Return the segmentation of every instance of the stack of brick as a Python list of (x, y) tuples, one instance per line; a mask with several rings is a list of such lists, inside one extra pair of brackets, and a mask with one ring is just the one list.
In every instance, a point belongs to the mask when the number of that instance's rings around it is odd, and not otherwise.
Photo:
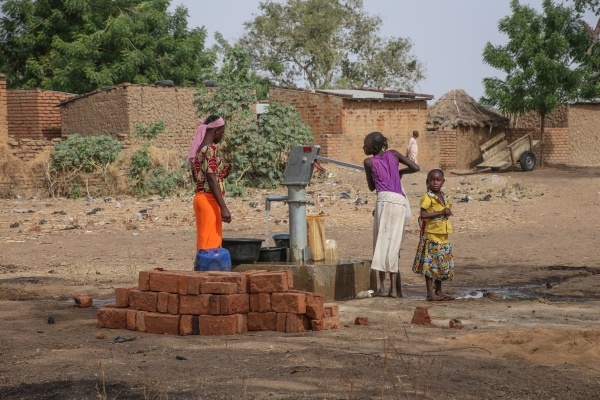
[(106, 305), (97, 311), (98, 328), (137, 330), (141, 332), (180, 335), (230, 335), (252, 331), (298, 332), (337, 329), (341, 328), (338, 306), (324, 304), (324, 295), (294, 290), (291, 271), (269, 272), (265, 271), (215, 272), (170, 271), (158, 269), (139, 273), (138, 286), (115, 289), (115, 303)]

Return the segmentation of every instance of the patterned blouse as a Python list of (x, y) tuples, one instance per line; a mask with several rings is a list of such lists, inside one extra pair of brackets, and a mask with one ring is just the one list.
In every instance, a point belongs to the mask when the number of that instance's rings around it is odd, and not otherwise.
[(208, 145), (201, 148), (197, 153), (193, 166), (196, 177), (196, 193), (211, 193), (209, 183), (205, 174), (212, 173), (216, 174), (217, 179), (221, 192), (221, 194), (224, 198), (226, 193), (224, 183), (225, 164), (223, 162), (217, 148), (213, 145)]

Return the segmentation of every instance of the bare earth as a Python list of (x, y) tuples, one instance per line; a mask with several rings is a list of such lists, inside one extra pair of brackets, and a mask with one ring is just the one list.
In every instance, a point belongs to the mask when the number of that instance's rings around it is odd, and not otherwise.
[[(454, 201), (452, 244), (456, 252), (456, 279), (444, 287), (459, 299), (449, 302), (426, 302), (423, 278), (410, 271), (418, 239), (416, 218), (410, 222), (402, 250), (403, 299), (371, 298), (340, 302), (342, 330), (297, 334), (261, 332), (228, 337), (177, 337), (104, 329), (105, 339), (97, 339), (96, 310), (75, 308), (71, 296), (78, 294), (94, 295), (97, 307), (109, 301), (115, 287), (135, 284), (138, 270), (155, 268), (192, 269), (195, 238), (190, 195), (164, 199), (102, 198), (73, 200), (29, 198), (0, 200), (0, 399), (486, 399), (599, 399), (600, 353), (600, 264), (597, 244), (600, 238), (600, 169), (564, 169), (546, 168), (527, 173), (517, 171), (460, 176), (447, 174), (446, 191)], [(347, 259), (370, 259), (372, 248), (372, 214), (375, 195), (368, 193), (362, 173), (329, 166), (329, 174), (313, 177), (311, 212), (325, 212), (327, 237), (337, 240), (340, 256)], [(244, 198), (228, 199), (234, 220), (226, 229), (227, 237), (265, 237), (264, 191), (255, 191)], [(404, 179), (414, 211), (425, 188), (425, 171)], [(287, 232), (287, 206), (277, 203), (270, 212), (270, 233)], [(427, 327), (409, 324), (417, 306), (427, 306), (434, 325)], [(356, 316), (367, 316), (369, 326), (354, 326)], [(450, 318), (462, 321), (464, 329), (449, 329)], [(136, 340), (114, 344), (117, 336), (130, 336)], [(283, 188), (268, 193), (284, 194)], [(51, 315), (56, 324), (46, 323)]]

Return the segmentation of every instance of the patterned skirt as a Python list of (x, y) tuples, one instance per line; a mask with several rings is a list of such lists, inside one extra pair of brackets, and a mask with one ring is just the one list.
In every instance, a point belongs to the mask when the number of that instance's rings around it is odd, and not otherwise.
[(447, 243), (442, 244), (422, 236), (419, 243), (412, 268), (413, 272), (424, 275), (435, 280), (443, 281), (444, 280), (452, 280), (454, 275), (454, 263), (451, 244)]

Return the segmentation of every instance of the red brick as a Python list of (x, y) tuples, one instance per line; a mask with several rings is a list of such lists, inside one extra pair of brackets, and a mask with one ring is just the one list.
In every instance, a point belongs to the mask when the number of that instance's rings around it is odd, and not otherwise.
[(180, 322), (180, 326), (179, 331), (180, 335), (199, 335), (199, 317), (196, 315), (181, 315)]
[(248, 294), (232, 294), (230, 295), (225, 295), (219, 296), (220, 300), (220, 313), (223, 315), (242, 313), (247, 314), (249, 311), (249, 298)]
[(154, 292), (148, 292), (136, 290), (131, 290), (129, 293), (129, 300), (130, 308), (137, 310), (155, 312), (157, 304), (158, 293)]
[(139, 271), (138, 280), (138, 286), (139, 290), (144, 291), (149, 291), (150, 289), (150, 285), (149, 280), (151, 271)]
[(93, 306), (93, 300), (92, 296), (82, 295), (78, 295), (73, 297), (76, 306), (82, 308), (88, 308)]
[(248, 332), (248, 314), (235, 314), (237, 318), (237, 333), (244, 333)]
[(290, 333), (304, 332), (311, 329), (311, 323), (309, 318), (304, 315), (300, 314), (290, 313), (286, 313), (286, 325), (285, 332)]
[(136, 314), (136, 320), (135, 322), (136, 326), (136, 330), (140, 332), (146, 332), (145, 316), (146, 312), (142, 311), (138, 311)]
[(279, 332), (285, 332), (286, 330), (286, 318), (287, 314), (285, 313), (277, 313), (276, 326), (276, 331)]
[(341, 322), (339, 318), (340, 317), (332, 317), (328, 318), (324, 318), (323, 321), (326, 330), (333, 329), (340, 329), (341, 327)]
[(248, 324), (248, 331), (276, 331), (277, 325), (277, 313), (273, 312), (260, 313), (258, 312), (251, 312), (247, 314)]
[(210, 314), (210, 302), (211, 295), (189, 295), (185, 296), (180, 296), (179, 312), (182, 314), (198, 315), (203, 314)]
[(238, 318), (235, 314), (233, 315), (221, 316), (199, 315), (199, 329), (200, 335), (232, 335), (238, 333)]
[(222, 276), (217, 276), (212, 279), (212, 282), (220, 282), (235, 283), (237, 286), (237, 293), (247, 293), (247, 276), (237, 273), (227, 273), (230, 275)]
[(295, 313), (302, 314), (306, 313), (306, 293), (273, 293), (271, 296), (271, 306), (273, 311), (278, 312)]
[(287, 276), (287, 272), (269, 272), (265, 273), (258, 273), (249, 276), (250, 282), (250, 293), (262, 293), (285, 292), (289, 289)]
[(250, 301), (250, 311), (257, 312), (267, 312), (272, 310), (271, 305), (271, 293), (257, 293), (249, 295)]
[(156, 310), (161, 313), (167, 313), (168, 311), (168, 299), (169, 293), (165, 292), (160, 292), (157, 297), (157, 301)]
[(97, 328), (120, 329), (127, 329), (127, 309), (119, 308), (100, 308), (97, 312)]
[(318, 320), (324, 318), (325, 311), (324, 306), (324, 296), (321, 294), (308, 292), (306, 295), (306, 313), (309, 318)]
[(116, 303), (105, 303), (103, 306), (103, 308), (120, 308), (116, 306)]
[(131, 287), (115, 288), (115, 300), (116, 306), (120, 308), (124, 308), (129, 307), (129, 292), (132, 290), (138, 290), (137, 286), (136, 286)]
[(422, 325), (431, 325), (432, 321), (428, 313), (428, 308), (426, 307), (416, 307), (411, 322), (411, 324)]
[(187, 289), (187, 294), (200, 294), (200, 290), (199, 285), (204, 282), (207, 282), (211, 280), (210, 276), (206, 274), (198, 272), (197, 275), (192, 276), (188, 277), (187, 282), (188, 286)]
[(367, 325), (369, 324), (368, 319), (368, 317), (364, 317), (358, 316), (360, 317), (356, 317), (354, 324), (357, 325)]
[(339, 317), (339, 306), (336, 304), (326, 304), (324, 305), (325, 309), (325, 318), (335, 317)]
[(150, 333), (165, 334), (178, 335), (179, 333), (180, 315), (175, 315), (165, 314), (159, 313), (147, 312), (144, 317), (146, 328), (146, 332)]
[(200, 284), (200, 293), (205, 294), (233, 294), (237, 293), (238, 288), (237, 287), (238, 285), (234, 283), (222, 282), (204, 282)]
[(162, 271), (154, 270), (156, 271), (151, 271), (149, 281), (151, 291), (158, 292), (179, 293), (179, 274), (175, 271)]
[(169, 294), (167, 312), (170, 314), (174, 315), (179, 314), (179, 301), (180, 295), (176, 294)]
[(312, 320), (311, 322), (312, 330), (315, 331), (321, 331), (325, 330), (324, 324), (322, 319), (318, 320)]
[(136, 331), (136, 317), (137, 311), (135, 310), (127, 310), (126, 315), (126, 326), (128, 330)]
[[(178, 271), (178, 282), (179, 286), (178, 293), (183, 295), (192, 294), (198, 294), (197, 287), (195, 293), (189, 293), (190, 284), (190, 280), (196, 282), (196, 278), (201, 277), (204, 279), (209, 279), (208, 275), (203, 272), (191, 271)], [(193, 286), (191, 291), (194, 291)]]
[(211, 297), (209, 297), (209, 314), (212, 315), (220, 315), (221, 313), (220, 307), (221, 305), (220, 296), (216, 295), (207, 295)]

